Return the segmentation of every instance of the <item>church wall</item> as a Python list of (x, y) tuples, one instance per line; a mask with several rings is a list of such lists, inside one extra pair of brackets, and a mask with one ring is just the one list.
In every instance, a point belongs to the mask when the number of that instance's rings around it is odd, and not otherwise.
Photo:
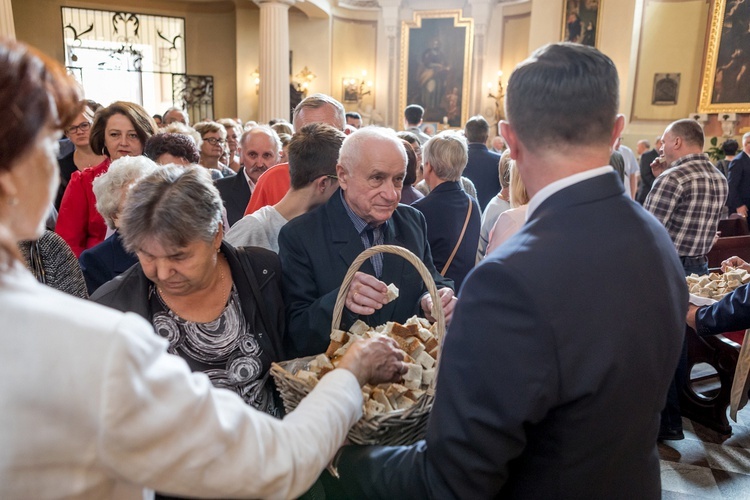
[[(196, 3), (180, 3), (145, 0), (131, 0), (127, 3), (67, 1), (63, 0), (12, 0), (15, 27), (17, 39), (31, 44), (62, 63), (64, 59), (61, 10), (63, 6), (181, 17), (185, 18), (186, 40), (186, 65), (188, 74), (210, 75), (214, 76), (214, 112), (217, 117), (235, 115), (237, 106), (235, 23), (234, 5), (230, 2)], [(151, 113), (160, 113), (165, 110), (147, 110)]]

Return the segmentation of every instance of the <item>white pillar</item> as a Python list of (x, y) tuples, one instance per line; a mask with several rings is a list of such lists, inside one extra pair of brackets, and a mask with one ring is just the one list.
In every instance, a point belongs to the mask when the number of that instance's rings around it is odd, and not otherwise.
[(264, 123), (273, 118), (287, 118), (290, 112), (289, 87), (290, 83), (289, 72), (289, 24), (288, 11), (290, 6), (294, 4), (296, 0), (257, 0), (260, 10), (260, 64), (259, 69), (260, 75), (258, 121)]
[(0, 37), (8, 38), (13, 40), (16, 38), (13, 17), (11, 0), (0, 0)]
[(493, 5), (487, 0), (468, 0), (471, 7), (471, 16), (474, 20), (473, 61), (470, 79), (470, 86), (471, 90), (469, 102), (465, 104), (469, 107), (468, 117), (481, 113), (486, 90), (483, 80), (485, 55), (486, 57), (485, 36), (487, 31), (487, 27), (490, 25)]
[(400, 28), (399, 11), (402, 0), (380, 0), (381, 15), (379, 20), (377, 70), (379, 84), (376, 89), (377, 107), (380, 112), (384, 112), (386, 125), (401, 131), (403, 126), (403, 120), (402, 116), (403, 110), (399, 109), (399, 89), (400, 55), (399, 48)]

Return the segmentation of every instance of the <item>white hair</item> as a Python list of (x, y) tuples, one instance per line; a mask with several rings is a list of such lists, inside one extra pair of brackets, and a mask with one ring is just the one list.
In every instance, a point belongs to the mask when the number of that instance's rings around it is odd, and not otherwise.
[(368, 126), (359, 129), (346, 137), (343, 142), (339, 155), (338, 164), (342, 165), (347, 172), (351, 173), (354, 166), (363, 158), (363, 149), (365, 145), (373, 142), (390, 143), (399, 151), (403, 159), (404, 170), (406, 169), (407, 161), (406, 153), (402, 141), (398, 136), (395, 131), (389, 128), (374, 126)]
[(146, 156), (126, 156), (112, 162), (107, 172), (94, 179), (93, 184), (93, 191), (96, 198), (96, 209), (102, 216), (110, 229), (115, 229), (114, 219), (117, 217), (123, 195), (136, 181), (154, 172), (160, 167)]

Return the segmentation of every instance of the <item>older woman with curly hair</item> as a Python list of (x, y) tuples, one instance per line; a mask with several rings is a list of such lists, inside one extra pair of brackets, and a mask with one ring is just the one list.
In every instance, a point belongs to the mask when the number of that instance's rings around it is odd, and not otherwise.
[(90, 143), (92, 151), (101, 152), (107, 157), (101, 164), (72, 174), (71, 178), (61, 202), (57, 224), (55, 230), (69, 245), (78, 258), (84, 250), (102, 242), (106, 235), (106, 226), (104, 220), (95, 207), (96, 201), (93, 191), (93, 180), (107, 171), (111, 162), (125, 156), (137, 156), (142, 154), (145, 143), (158, 129), (152, 117), (139, 105), (131, 102), (117, 101), (97, 112), (90, 133)]
[(200, 160), (200, 154), (194, 140), (190, 136), (180, 133), (172, 133), (164, 132), (152, 136), (147, 142), (144, 151), (144, 155), (160, 165), (174, 164), (183, 165), (197, 164)]
[(136, 181), (154, 172), (158, 167), (153, 161), (144, 156), (131, 157), (127, 156), (114, 161), (106, 173), (94, 179), (93, 190), (97, 200), (96, 207), (108, 226), (114, 233), (101, 243), (83, 252), (79, 260), (89, 293), (91, 294), (102, 285), (124, 272), (137, 262), (136, 256), (124, 248), (119, 230), (120, 223), (119, 219), (123, 209), (127, 192)]

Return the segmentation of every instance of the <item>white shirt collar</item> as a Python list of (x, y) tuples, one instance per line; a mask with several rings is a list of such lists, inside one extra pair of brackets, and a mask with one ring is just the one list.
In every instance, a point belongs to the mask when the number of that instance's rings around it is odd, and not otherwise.
[(537, 192), (529, 202), (526, 215), (527, 222), (536, 209), (548, 198), (556, 192), (580, 182), (590, 179), (597, 176), (603, 175), (614, 170), (611, 166), (604, 166), (592, 169), (569, 176), (556, 181), (549, 184)]
[(248, 176), (247, 171), (244, 167), (242, 171), (249, 186), (251, 194), (253, 192), (256, 184), (252, 179)]

